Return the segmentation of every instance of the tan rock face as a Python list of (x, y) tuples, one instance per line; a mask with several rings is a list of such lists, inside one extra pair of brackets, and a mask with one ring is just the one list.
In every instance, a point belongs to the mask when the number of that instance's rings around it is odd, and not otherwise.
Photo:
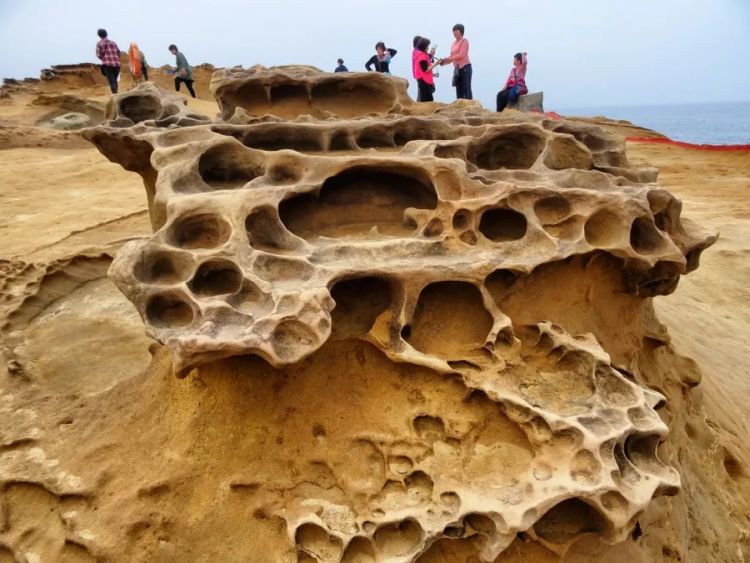
[[(236, 377), (287, 375), (298, 389), (278, 397), (291, 418), (273, 414), (281, 442), (256, 450), (263, 463), (252, 480), (225, 475), (231, 491), (250, 491), (266, 518), (280, 519), (300, 561), (411, 561), (436, 557), (448, 542), (467, 544), (482, 561), (493, 561), (521, 534), (559, 555), (588, 533), (612, 543), (627, 537), (654, 495), (673, 494), (679, 489), (679, 475), (660, 461), (656, 450), (668, 430), (655, 410), (665, 398), (641, 385), (637, 359), (644, 342), (666, 342), (664, 331), (653, 318), (649, 297), (670, 293), (715, 238), (693, 233), (680, 219), (680, 202), (656, 184), (656, 169), (631, 166), (621, 140), (595, 127), (510, 112), (498, 116), (470, 104), (417, 106), (406, 99), (404, 82), (376, 74), (339, 77), (303, 67), (217, 71), (211, 87), (222, 107), (220, 120), (160, 118), (172, 102), (154, 86), (143, 86), (113, 99), (109, 124), (83, 133), (109, 158), (144, 176), (154, 235), (125, 244), (113, 262), (109, 276), (138, 309), (149, 334), (169, 348), (176, 373), (200, 378), (232, 368), (209, 363), (232, 356), (257, 355), (268, 363), (236, 364)], [(294, 457), (295, 472), (271, 469)], [(133, 119), (133, 111), (154, 107), (147, 119)], [(299, 435), (291, 412), (305, 412)], [(290, 545), (275, 545), (280, 559)], [(237, 447), (252, 456), (251, 445)]]

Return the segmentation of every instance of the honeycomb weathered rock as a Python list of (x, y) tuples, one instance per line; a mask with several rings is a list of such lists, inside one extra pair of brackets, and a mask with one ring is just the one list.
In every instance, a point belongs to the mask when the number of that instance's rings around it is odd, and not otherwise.
[[(657, 447), (667, 430), (654, 408), (664, 399), (633, 379), (628, 352), (579, 333), (575, 316), (589, 307), (612, 327), (630, 322), (644, 337), (661, 338), (645, 321), (651, 296), (673, 292), (680, 275), (697, 267), (699, 255), (715, 239), (691, 233), (680, 220), (680, 202), (656, 184), (656, 170), (629, 164), (623, 141), (593, 126), (509, 112), (498, 116), (471, 104), (416, 107), (406, 100), (403, 82), (380, 75), (337, 76), (297, 68), (218, 71), (211, 86), (221, 104), (223, 121), (203, 124), (151, 121), (129, 128), (103, 126), (85, 133), (104, 153), (145, 178), (154, 232), (150, 239), (128, 242), (115, 259), (109, 274), (141, 313), (149, 334), (170, 348), (175, 370), (184, 376), (195, 366), (233, 355), (256, 354), (275, 367), (296, 366), (329, 342), (362, 339), (398, 365), (411, 366), (412, 374), (440, 374), (463, 389), (467, 399), (453, 412), (435, 412), (419, 393), (393, 417), (406, 433), (372, 429), (349, 444), (354, 475), (342, 468), (325, 494), (298, 487), (285, 493), (279, 511), (301, 556), (321, 561), (387, 560), (412, 561), (438, 541), (472, 537), (480, 559), (491, 562), (521, 531), (559, 551), (586, 532), (614, 542), (626, 536), (654, 495), (675, 493), (680, 484), (676, 472), (659, 461)], [(161, 99), (154, 87), (128, 93), (136, 106), (138, 96)], [(549, 304), (549, 316), (527, 320), (524, 314)]]

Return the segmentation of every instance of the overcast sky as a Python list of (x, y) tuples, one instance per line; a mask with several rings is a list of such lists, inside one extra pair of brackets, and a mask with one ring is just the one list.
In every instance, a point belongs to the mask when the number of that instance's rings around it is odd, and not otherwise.
[[(37, 76), (41, 68), (60, 63), (95, 62), (96, 29), (104, 26), (123, 51), (132, 40), (138, 42), (152, 67), (174, 62), (166, 47), (174, 41), (192, 64), (208, 61), (217, 66), (307, 64), (331, 71), (341, 56), (350, 70), (361, 70), (380, 39), (400, 51), (391, 66), (392, 73), (409, 79), (411, 40), (415, 34), (426, 36), (438, 45), (438, 55), (448, 55), (454, 23), (464, 23), (470, 44), (474, 96), (492, 108), (496, 91), (502, 87), (516, 51), (529, 52), (528, 83), (532, 91), (544, 90), (546, 109), (594, 106), (750, 100), (750, 0), (437, 0), (417, 2), (386, 0), (365, 2), (358, 0), (213, 0), (209, 2), (194, 0), (0, 0), (0, 77)], [(450, 84), (450, 71), (446, 66), (437, 82), (437, 100), (448, 101), (455, 96)]]

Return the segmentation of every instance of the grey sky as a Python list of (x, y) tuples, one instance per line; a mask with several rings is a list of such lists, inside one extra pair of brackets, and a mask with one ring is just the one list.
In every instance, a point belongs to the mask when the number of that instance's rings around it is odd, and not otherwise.
[[(519, 50), (530, 53), (527, 80), (532, 91), (545, 90), (545, 108), (588, 106), (750, 100), (750, 0), (580, 0), (394, 1), (326, 0), (317, 2), (284, 0), (247, 1), (231, 0), (196, 1), (184, 0), (0, 0), (0, 77), (38, 76), (39, 69), (54, 64), (93, 61), (97, 27), (104, 27), (124, 51), (132, 40), (138, 42), (151, 66), (174, 63), (166, 47), (174, 41), (192, 64), (209, 61), (217, 66), (249, 65), (310, 64), (331, 71), (341, 56), (351, 70), (362, 70), (378, 39), (400, 51), (392, 65), (392, 73), (410, 79), (411, 39), (417, 33), (438, 44), (438, 55), (447, 55), (452, 40), (451, 27), (458, 22), (465, 24), (474, 71), (473, 94), (490, 108), (510, 69), (513, 54)], [(447, 66), (437, 80), (437, 100), (446, 101), (454, 98)]]

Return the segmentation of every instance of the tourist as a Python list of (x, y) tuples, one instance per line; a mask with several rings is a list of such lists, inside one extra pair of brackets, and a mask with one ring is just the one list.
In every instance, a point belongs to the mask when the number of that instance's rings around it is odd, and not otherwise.
[(432, 61), (431, 55), (427, 50), (430, 44), (430, 40), (421, 36), (417, 42), (415, 53), (415, 60), (414, 71), (418, 86), (418, 102), (430, 102), (434, 100), (433, 96), (435, 89), (433, 74), (433, 68), (440, 63), (438, 60)]
[(413, 38), (413, 42), (412, 61), (411, 60), (412, 68), (412, 74), (415, 80), (417, 79), (416, 64), (417, 57), (419, 52), (417, 48), (418, 43), (422, 36), (417, 35)]
[(184, 82), (193, 99), (196, 97), (193, 87), (193, 77), (192, 70), (188, 63), (184, 54), (179, 51), (176, 45), (172, 44), (169, 47), (169, 51), (176, 57), (175, 84), (176, 91), (180, 91), (180, 84)]
[(143, 56), (135, 42), (132, 42), (128, 51), (129, 63), (129, 69), (135, 85), (144, 80), (144, 61)]
[(452, 84), (455, 86), (457, 99), (473, 99), (471, 83), (472, 77), (472, 66), (468, 56), (469, 50), (469, 42), (464, 36), (464, 26), (460, 24), (453, 25), (453, 34), (455, 39), (451, 46), (451, 53), (449, 57), (442, 59), (441, 64), (454, 63), (454, 72)]
[(142, 51), (141, 52), (139, 48), (139, 52), (141, 60), (141, 67), (143, 75), (144, 80), (147, 81), (149, 80), (148, 75), (148, 65), (144, 55)]
[(392, 48), (386, 48), (383, 41), (377, 43), (375, 47), (376, 53), (366, 62), (365, 67), (368, 72), (372, 70), (371, 66), (375, 65), (375, 71), (386, 74), (390, 74), (389, 65), (392, 58), (397, 54), (397, 50)]
[(518, 99), (520, 95), (525, 95), (528, 91), (525, 80), (527, 68), (527, 55), (525, 52), (514, 54), (513, 67), (505, 84), (504, 89), (498, 92), (496, 102), (498, 112), (502, 112), (509, 103), (515, 103)]
[(343, 59), (339, 58), (337, 61), (338, 65), (335, 69), (334, 72), (338, 73), (339, 72), (348, 72), (348, 69), (345, 65), (344, 67), (344, 63)]
[(106, 29), (99, 29), (97, 33), (100, 39), (96, 46), (96, 55), (102, 62), (101, 71), (107, 80), (112, 94), (118, 93), (118, 79), (120, 72), (120, 51), (117, 45), (114, 41), (108, 39)]

